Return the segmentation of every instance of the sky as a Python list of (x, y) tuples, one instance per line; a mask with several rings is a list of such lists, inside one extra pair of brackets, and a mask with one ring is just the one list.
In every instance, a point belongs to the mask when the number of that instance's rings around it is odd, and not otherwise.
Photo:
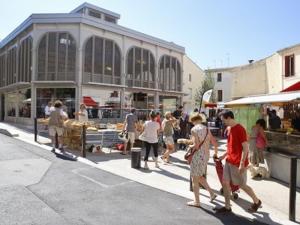
[[(167, 41), (171, 41), (185, 48), (186, 54), (203, 69), (243, 65), (248, 63), (249, 59), (258, 60), (270, 56), (280, 49), (300, 43), (300, 29), (299, 25), (300, 19), (300, 0), (190, 0), (93, 0), (86, 0), (87, 2), (120, 14), (119, 25), (127, 27)], [(0, 40), (4, 38), (33, 13), (65, 13), (69, 12), (84, 2), (79, 0), (0, 0), (1, 11), (0, 16)]]

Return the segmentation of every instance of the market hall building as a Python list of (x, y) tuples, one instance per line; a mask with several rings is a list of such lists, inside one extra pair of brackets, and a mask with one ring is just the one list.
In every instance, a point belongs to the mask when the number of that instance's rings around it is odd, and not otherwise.
[(182, 86), (184, 47), (117, 25), (121, 15), (87, 3), (84, 3), (69, 13), (47, 14), (33, 14), (4, 39), (0, 42), (0, 120), (26, 124), (31, 124), (34, 117), (44, 117), (44, 109), (48, 102), (58, 99), (62, 100), (66, 107), (69, 117), (73, 118), (73, 114), (78, 108), (81, 101), (85, 103), (91, 108), (96, 110), (89, 110), (90, 117), (110, 117), (119, 118), (123, 116), (122, 111), (134, 107), (138, 109), (160, 109), (164, 111), (175, 108), (176, 104), (181, 104), (183, 95)]

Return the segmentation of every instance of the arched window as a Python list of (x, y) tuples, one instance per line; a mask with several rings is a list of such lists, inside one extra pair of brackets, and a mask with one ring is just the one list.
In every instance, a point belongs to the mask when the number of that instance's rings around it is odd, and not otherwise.
[(92, 82), (101, 83), (114, 84), (121, 85), (121, 54), (120, 50), (118, 46), (115, 42), (111, 40), (94, 36), (87, 40), (85, 47), (84, 62), (84, 66), (83, 83)]
[(76, 45), (75, 41), (72, 36), (68, 33), (64, 32), (49, 32), (43, 36), (39, 44), (38, 51), (38, 75), (37, 80), (41, 80), (50, 81), (54, 80), (67, 81), (75, 81), (75, 74), (76, 52)]
[(132, 47), (129, 51), (127, 55), (126, 65), (127, 71), (127, 77), (126, 81), (128, 86), (132, 86), (150, 88), (155, 88), (155, 61), (153, 55), (149, 50), (137, 47)]
[(159, 67), (159, 88), (165, 90), (177, 91), (181, 91), (182, 87), (181, 68), (179, 61), (174, 57), (168, 55), (164, 55), (160, 58)]
[(4, 53), (0, 55), (0, 87), (2, 87), (6, 85), (5, 66), (6, 68), (6, 54)]
[(31, 81), (31, 77), (32, 57), (32, 39), (33, 38), (29, 37), (22, 41), (18, 50), (18, 82), (29, 82)]
[(7, 76), (7, 85), (9, 85), (15, 83), (16, 83), (17, 74), (16, 73), (16, 55), (17, 49), (18, 48), (14, 47), (9, 50), (8, 49), (7, 56), (6, 72)]

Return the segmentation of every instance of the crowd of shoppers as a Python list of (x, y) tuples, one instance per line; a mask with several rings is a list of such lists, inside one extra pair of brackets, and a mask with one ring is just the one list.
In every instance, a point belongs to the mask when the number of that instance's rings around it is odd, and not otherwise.
[[(247, 185), (247, 167), (249, 163), (248, 156), (249, 150), (248, 139), (245, 128), (234, 120), (234, 114), (230, 111), (224, 111), (221, 117), (223, 122), (227, 127), (227, 151), (219, 157), (219, 160), (225, 160), (225, 164), (223, 174), (222, 185), (224, 192), (225, 202), (225, 206), (215, 209), (217, 213), (226, 213), (231, 212), (230, 197), (231, 199), (231, 184), (239, 185), (241, 189), (247, 193), (251, 198), (253, 202), (248, 211), (252, 213), (257, 211), (262, 204), (261, 200), (257, 196), (251, 187)], [(190, 163), (190, 173), (192, 180), (194, 196), (194, 200), (187, 203), (187, 206), (200, 207), (199, 186), (201, 185), (208, 191), (210, 198), (210, 202), (214, 201), (217, 196), (210, 187), (205, 177), (206, 173), (207, 164), (210, 157), (209, 150), (211, 144), (214, 146), (215, 156), (217, 159), (218, 150), (218, 146), (216, 141), (209, 129), (204, 123), (205, 119), (203, 114), (196, 112), (189, 116), (190, 123), (192, 123), (193, 127), (190, 132), (190, 140), (192, 144), (189, 148), (193, 148), (195, 152)], [(166, 151), (161, 157), (164, 162), (168, 163), (170, 159), (170, 155), (174, 150), (174, 124), (177, 120), (171, 112), (166, 112), (161, 125), (157, 122), (157, 116), (155, 112), (151, 112), (148, 119), (143, 126), (143, 140), (145, 144), (146, 152), (144, 159), (144, 169), (149, 170), (148, 159), (151, 148), (153, 149), (154, 157), (155, 167), (159, 168), (158, 159), (158, 141), (159, 133), (163, 132), (163, 139), (166, 145)], [(254, 138), (260, 137), (266, 141), (264, 133), (265, 125), (265, 121), (261, 119), (257, 121), (253, 128), (253, 132), (249, 142)], [(263, 160), (258, 153), (263, 150), (257, 146), (256, 140), (255, 150), (250, 150), (251, 161), (256, 162), (260, 162)]]
[[(174, 152), (175, 146), (175, 138), (188, 138), (192, 144), (189, 147), (195, 151), (190, 164), (190, 175), (192, 179), (194, 196), (194, 200), (187, 203), (187, 206), (200, 207), (199, 188), (200, 185), (206, 189), (209, 193), (210, 201), (214, 201), (217, 196), (209, 185), (206, 179), (206, 170), (210, 155), (210, 145), (213, 145), (215, 153), (213, 156), (217, 158), (218, 150), (218, 146), (216, 141), (209, 129), (204, 123), (206, 119), (203, 114), (195, 111), (192, 115), (188, 115), (183, 112), (182, 107), (178, 107), (174, 113), (166, 112), (161, 123), (160, 113), (151, 111), (141, 131), (146, 152), (144, 158), (144, 169), (149, 170), (148, 159), (152, 148), (153, 151), (155, 167), (159, 168), (158, 158), (159, 138), (161, 133), (166, 149), (160, 158), (166, 163), (170, 163), (170, 154)], [(248, 138), (244, 127), (235, 121), (234, 114), (230, 111), (226, 111), (221, 114), (218, 122), (227, 126), (227, 151), (217, 159), (226, 161), (225, 162), (222, 183), (223, 191), (224, 189), (225, 206), (216, 209), (216, 213), (226, 213), (231, 212), (230, 197), (231, 199), (231, 184), (237, 185), (251, 197), (253, 203), (248, 210), (255, 213), (262, 204), (251, 187), (247, 185), (247, 167), (249, 163), (248, 154), (252, 164), (257, 166), (264, 161), (262, 153), (267, 141), (264, 131), (266, 127), (266, 122), (262, 119), (257, 120), (252, 129), (250, 137)], [(51, 138), (53, 147), (52, 151), (55, 151), (56, 136), (58, 136), (59, 149), (63, 152), (63, 144), (62, 140), (63, 132), (63, 123), (67, 116), (63, 109), (63, 103), (58, 100), (52, 105), (51, 101), (45, 111), (45, 115), (49, 117), (49, 134)], [(138, 119), (135, 113), (135, 109), (131, 109), (131, 111), (126, 117), (123, 130), (127, 132), (127, 137), (125, 143), (123, 154), (127, 154), (127, 144), (131, 149), (135, 143)], [(79, 111), (75, 114), (80, 122), (88, 122), (88, 115), (85, 104), (81, 104)], [(276, 122), (276, 114), (275, 113), (269, 122), (277, 127), (279, 122)], [(174, 137), (175, 123), (179, 124), (180, 128), (178, 136)]]

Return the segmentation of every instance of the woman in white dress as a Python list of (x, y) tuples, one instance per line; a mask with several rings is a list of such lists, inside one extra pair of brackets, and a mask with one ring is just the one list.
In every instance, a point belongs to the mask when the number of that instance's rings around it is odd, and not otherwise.
[(199, 190), (199, 183), (209, 192), (210, 196), (211, 203), (217, 196), (210, 187), (207, 182), (205, 177), (207, 164), (209, 159), (210, 155), (209, 151), (210, 143), (214, 145), (215, 152), (217, 152), (217, 143), (215, 139), (212, 135), (208, 128), (202, 124), (203, 120), (201, 114), (195, 113), (190, 117), (190, 121), (194, 124), (194, 126), (191, 131), (191, 140), (195, 143), (191, 147), (195, 148), (199, 148), (194, 154), (190, 166), (190, 171), (193, 183), (193, 189), (195, 200), (187, 203), (188, 206), (200, 207)]

